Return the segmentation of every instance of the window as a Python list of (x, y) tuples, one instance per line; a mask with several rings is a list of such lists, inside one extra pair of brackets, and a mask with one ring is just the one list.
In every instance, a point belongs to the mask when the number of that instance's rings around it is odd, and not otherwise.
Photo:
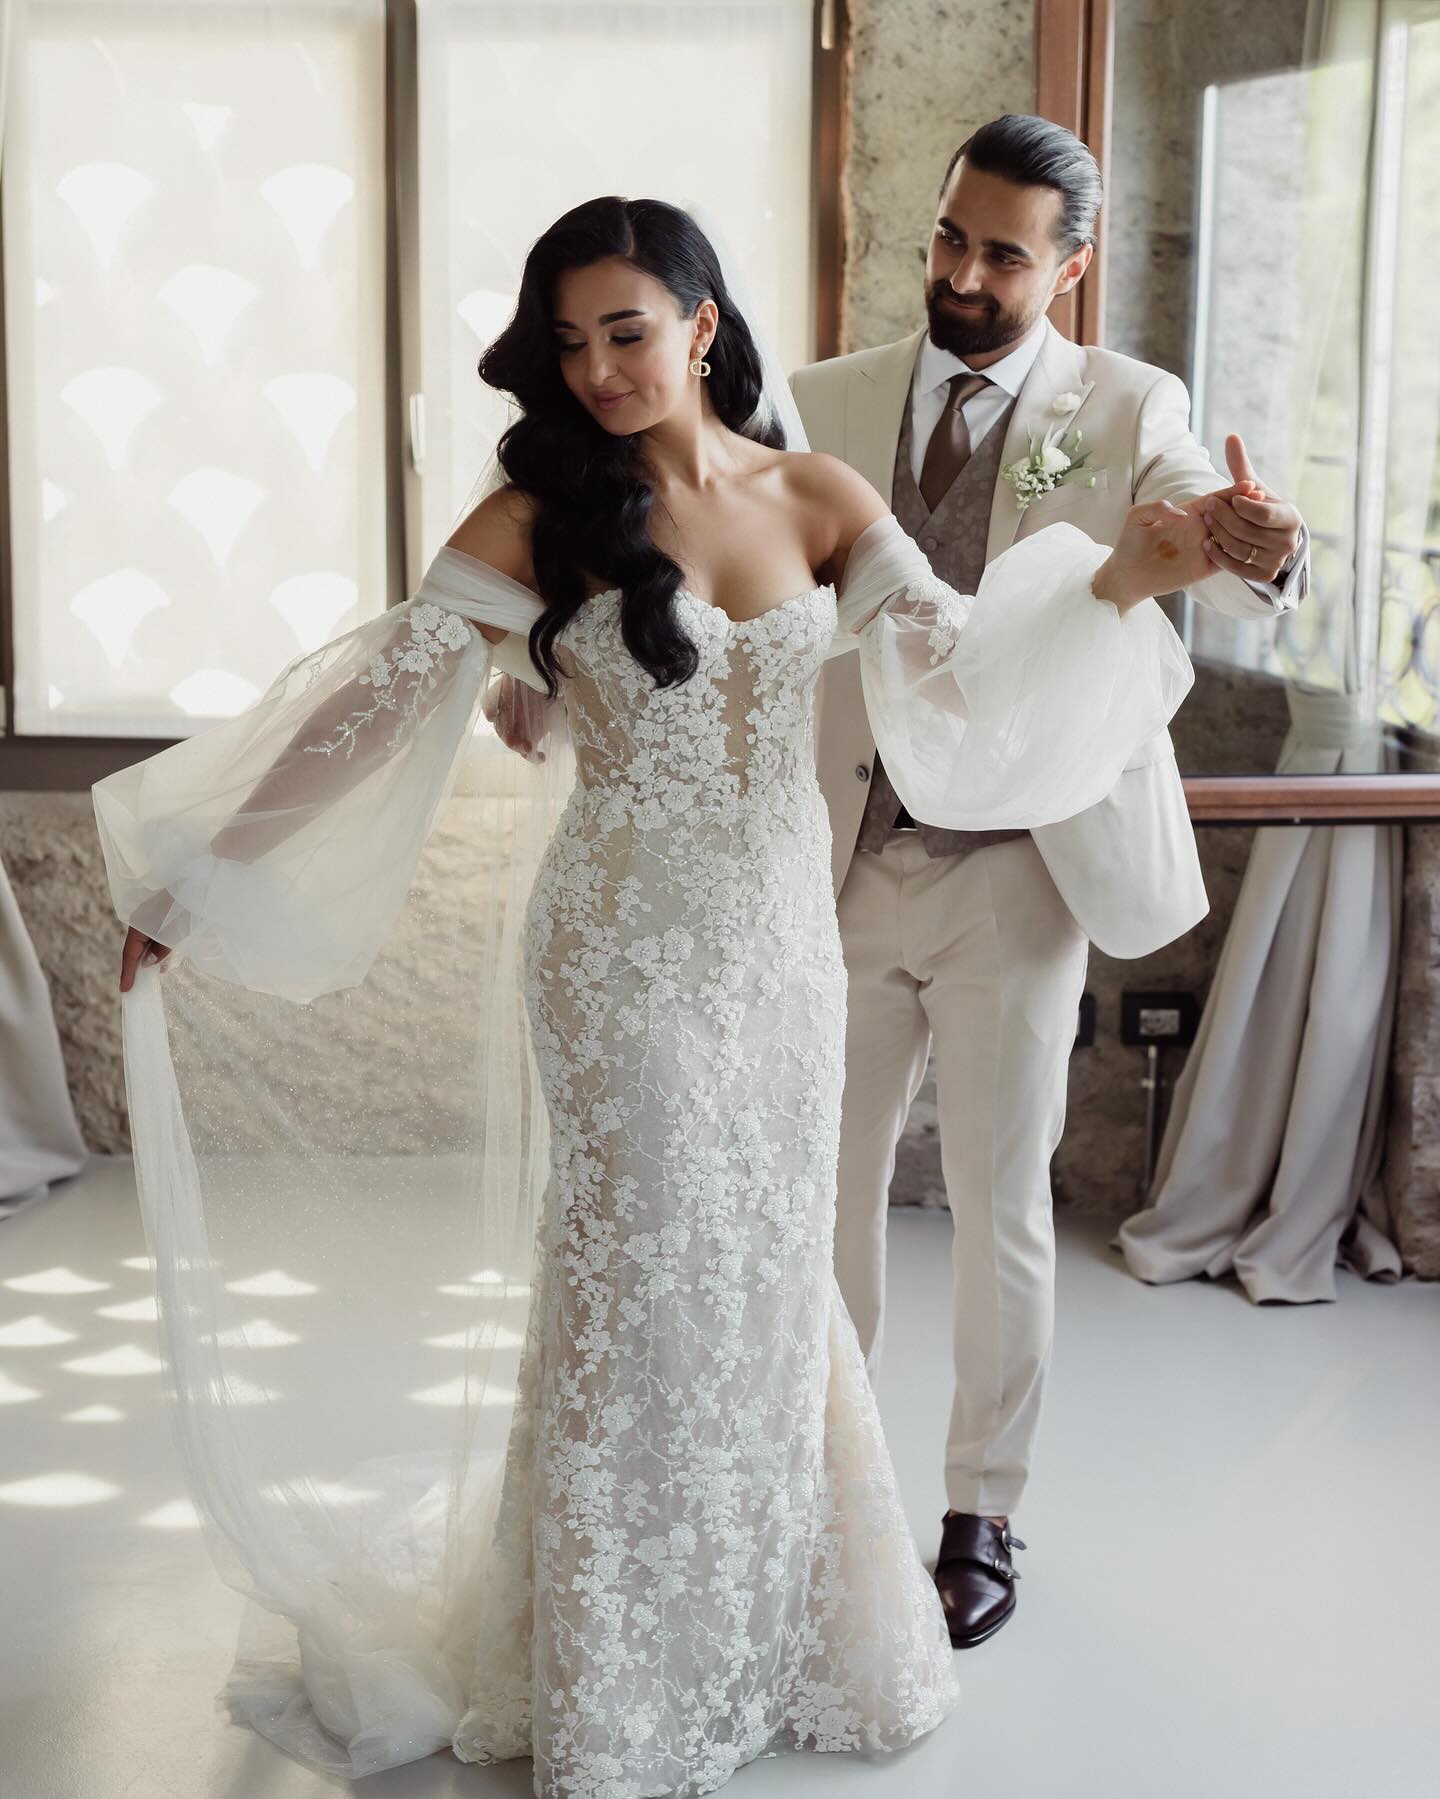
[(292, 657), (384, 607), (384, 15), (381, 5), (298, 0), (262, 6), (208, 0), (204, 8), (146, 5), (143, 0), (32, 0), (4, 175), (4, 240), (14, 659), (14, 726), (19, 733), (174, 737), (244, 708)]
[(3, 198), (9, 520), (8, 616), (10, 696), (3, 764), (9, 784), (32, 784), (33, 766), (52, 750), (75, 785), (133, 757), (121, 740), (178, 738), (245, 707), (293, 657), (404, 597), (455, 522), (489, 461), (505, 415), (474, 373), (480, 350), (508, 316), (528, 244), (558, 212), (599, 191), (701, 199), (721, 220), (789, 365), (834, 351), (816, 335), (817, 267), (834, 266), (816, 226), (817, 144), (833, 145), (838, 83), (839, 47), (818, 59), (812, 0), (539, 0), (510, 5), (455, 0), (30, 0), (6, 145)]
[(705, 203), (729, 239), (788, 368), (815, 358), (810, 219), (812, 10), (809, 0), (769, 0), (745, 5), (603, 4), (553, 0), (498, 5), (485, 0), (421, 0), (419, 15), (420, 216), (418, 297), (423, 345), (423, 425), (423, 522), (411, 579), (451, 530), (508, 419), (506, 405), (474, 373), (478, 356), (512, 313), (524, 256), (539, 230), (571, 207), (599, 193)]
[(1312, 538), (1312, 599), (1276, 624), (1237, 623), (1203, 607), (1192, 608), (1192, 646), (1198, 654), (1320, 688), (1353, 692), (1388, 724), (1440, 732), (1440, 368), (1435, 355), (1433, 278), (1440, 246), (1440, 13), (1432, 0), (1392, 3), (1374, 57), (1217, 84), (1206, 92), (1203, 129), (1194, 394), (1199, 432), (1215, 454), (1226, 430), (1238, 429), (1305, 514)]

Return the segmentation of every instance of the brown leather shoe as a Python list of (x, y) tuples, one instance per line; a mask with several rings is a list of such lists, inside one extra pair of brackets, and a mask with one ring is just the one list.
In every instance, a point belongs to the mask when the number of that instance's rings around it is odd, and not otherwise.
[(942, 1521), (942, 1541), (934, 1575), (954, 1648), (969, 1648), (986, 1640), (1006, 1623), (1015, 1610), (1017, 1597), (1014, 1584), (1020, 1577), (1012, 1562), (1010, 1550), (1027, 1546), (1004, 1526), (997, 1526), (986, 1516), (953, 1512)]

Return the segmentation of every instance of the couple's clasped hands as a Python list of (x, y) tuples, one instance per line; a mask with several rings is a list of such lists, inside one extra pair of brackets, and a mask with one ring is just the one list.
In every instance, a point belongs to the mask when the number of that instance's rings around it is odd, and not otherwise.
[(1225, 445), (1232, 484), (1179, 505), (1164, 500), (1133, 505), (1111, 557), (1097, 572), (1092, 588), (1098, 598), (1112, 601), (1123, 612), (1144, 599), (1200, 581), (1222, 570), (1252, 581), (1273, 582), (1300, 545), (1302, 526), (1298, 510), (1269, 491), (1255, 474), (1241, 437), (1232, 434)]

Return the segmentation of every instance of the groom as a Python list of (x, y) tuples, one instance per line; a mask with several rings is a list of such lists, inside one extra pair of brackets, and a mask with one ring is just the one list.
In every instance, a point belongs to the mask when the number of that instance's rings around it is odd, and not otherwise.
[[(1042, 828), (971, 833), (937, 829), (907, 815), (876, 752), (859, 687), (857, 657), (829, 663), (818, 696), (818, 762), (834, 835), (833, 872), (850, 989), (836, 1233), (837, 1276), (874, 1374), (882, 1339), (887, 1197), (899, 1138), (934, 1045), (943, 1173), (954, 1224), (954, 1394), (945, 1464), (948, 1505), (935, 1575), (955, 1646), (968, 1648), (998, 1631), (1016, 1607), (1009, 1521), (1025, 1490), (1052, 1344), (1054, 1258), (1049, 1166), (1063, 1127), (1068, 1064), (1091, 940), (1112, 957), (1142, 957), (1190, 929), (1208, 907), (1169, 734), (1163, 731), (1133, 759), (1109, 797), (1078, 817)], [(1192, 597), (1238, 618), (1264, 618), (1299, 603), (1307, 583), (1304, 527), (1294, 506), (1228, 489), (1188, 429), (1189, 395), (1176, 377), (1118, 354), (1071, 345), (1045, 319), (1050, 302), (1079, 283), (1092, 257), (1102, 181), (1088, 149), (1068, 131), (1043, 119), (1007, 115), (971, 135), (947, 168), (925, 264), (926, 325), (898, 342), (804, 368), (790, 382), (813, 450), (837, 454), (872, 481), (951, 586), (974, 593), (987, 563), (1019, 537), (1062, 519), (1113, 545), (1131, 503), (1166, 498), (1205, 512), (1215, 572)], [(1084, 478), (1045, 491), (1022, 512), (1007, 467), (1025, 459), (1031, 438), (1061, 428), (1083, 434)], [(1238, 437), (1226, 448), (1235, 483), (1255, 479)]]

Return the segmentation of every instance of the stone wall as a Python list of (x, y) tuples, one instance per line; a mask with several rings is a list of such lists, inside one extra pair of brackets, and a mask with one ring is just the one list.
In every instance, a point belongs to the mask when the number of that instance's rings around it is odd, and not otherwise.
[(1402, 905), (1401, 956), (1391, 1068), (1390, 1105), (1384, 1163), (1385, 1194), (1405, 1264), (1426, 1278), (1440, 1279), (1440, 825), (1408, 828)]
[(925, 256), (940, 181), (953, 150), (980, 124), (1005, 111), (1029, 111), (1034, 97), (1032, 7), (993, 0), (850, 0), (850, 84), (849, 151), (843, 179), (848, 251), (841, 337), (846, 351), (891, 341), (914, 330), (924, 319), (923, 276)]

